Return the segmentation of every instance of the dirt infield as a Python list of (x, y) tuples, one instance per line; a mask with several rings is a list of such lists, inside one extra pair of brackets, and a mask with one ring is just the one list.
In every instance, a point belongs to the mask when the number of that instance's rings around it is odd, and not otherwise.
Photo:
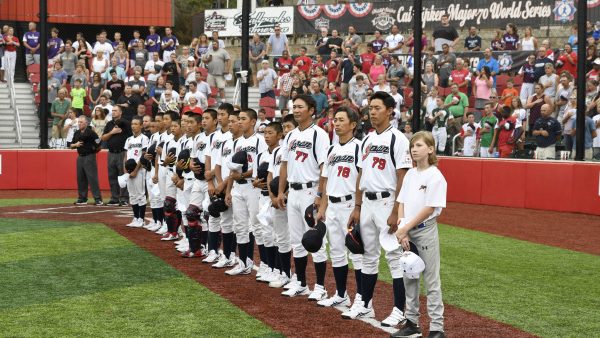
[[(228, 277), (220, 270), (215, 270), (195, 259), (180, 259), (172, 244), (159, 241), (158, 236), (141, 229), (126, 228), (122, 225), (130, 221), (129, 208), (91, 207), (79, 207), (63, 205), (34, 207), (29, 206), (0, 208), (0, 217), (44, 219), (95, 222), (104, 223), (112, 229), (186, 274), (214, 292), (226, 298), (249, 314), (289, 337), (319, 337), (338, 336), (343, 337), (388, 336), (387, 333), (364, 322), (343, 320), (338, 309), (318, 308), (315, 303), (308, 302), (305, 297), (292, 299), (279, 296), (280, 290), (272, 289), (264, 284), (255, 282), (253, 276)], [(445, 310), (446, 328), (449, 337), (534, 337), (532, 335), (505, 324), (447, 305)], [(392, 307), (392, 288), (390, 284), (379, 282), (374, 297), (374, 306), (377, 320), (381, 320), (388, 315)], [(41, 197), (66, 197), (65, 191), (60, 194), (34, 194), (11, 194), (10, 198)], [(335, 289), (332, 273), (329, 269), (327, 279), (326, 287), (331, 294)], [(352, 273), (349, 274), (349, 293), (354, 294), (355, 286)], [(315, 280), (311, 263), (307, 272), (309, 282)], [(423, 316), (422, 324), (427, 327), (429, 323), (424, 323), (427, 316)], [(3, 192), (0, 197), (9, 198), (8, 193)], [(422, 301), (421, 313), (427, 312)]]
[(449, 203), (447, 208), (443, 211), (439, 219), (440, 223), (453, 225), (469, 229), (481, 231), (522, 240), (596, 255), (600, 255), (600, 216), (560, 212), (490, 206), (475, 205), (458, 203)]

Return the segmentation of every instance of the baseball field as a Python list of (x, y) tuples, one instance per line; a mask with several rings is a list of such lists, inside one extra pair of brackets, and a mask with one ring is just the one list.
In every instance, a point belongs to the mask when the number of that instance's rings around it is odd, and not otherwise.
[[(158, 236), (143, 229), (124, 227), (131, 217), (129, 208), (84, 206), (72, 206), (73, 191), (0, 191), (0, 337), (231, 337), (273, 337), (386, 337), (388, 333), (374, 323), (342, 320), (338, 309), (320, 308), (303, 298), (282, 298), (278, 291), (255, 281), (252, 276), (228, 276), (196, 260), (181, 259), (170, 243), (160, 241)], [(600, 330), (600, 217), (586, 215), (450, 203), (439, 219), (442, 256), (442, 288), (445, 305), (446, 333), (449, 337), (595, 337)], [(383, 262), (374, 300), (375, 315), (379, 321), (388, 315), (392, 303), (391, 276)], [(333, 276), (329, 268), (326, 289), (334, 291)], [(349, 278), (349, 290), (354, 291), (353, 278)], [(314, 272), (309, 270), (308, 281), (314, 280)], [(426, 314), (424, 300), (421, 313)]]

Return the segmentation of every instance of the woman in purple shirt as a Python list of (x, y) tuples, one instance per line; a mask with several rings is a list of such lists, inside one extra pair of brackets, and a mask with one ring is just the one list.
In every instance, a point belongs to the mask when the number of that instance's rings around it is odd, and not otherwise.
[[(52, 60), (58, 56), (59, 54), (63, 52), (64, 48), (64, 44), (63, 40), (58, 37), (59, 30), (56, 28), (52, 28), (51, 33), (51, 37), (48, 41), (47, 45), (48, 49), (48, 60)], [(50, 62), (53, 63), (54, 61)]]
[(519, 45), (519, 36), (517, 32), (517, 28), (515, 24), (511, 23), (506, 24), (506, 32), (502, 37), (502, 41), (503, 49), (508, 51), (517, 50)]

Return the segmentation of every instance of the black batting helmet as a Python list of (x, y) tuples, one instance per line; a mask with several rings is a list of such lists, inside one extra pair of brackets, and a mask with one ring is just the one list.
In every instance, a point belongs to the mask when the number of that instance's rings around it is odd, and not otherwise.
[(137, 162), (133, 159), (128, 159), (125, 163), (125, 169), (127, 173), (132, 173), (135, 169), (137, 165)]
[(307, 251), (313, 253), (318, 251), (322, 247), (323, 243), (323, 239), (326, 233), (326, 225), (322, 222), (318, 222), (314, 227), (305, 232), (302, 239), (302, 244)]
[(345, 239), (345, 244), (349, 251), (354, 254), (364, 254), (364, 247), (360, 233), (360, 228), (359, 224), (355, 224), (347, 233)]

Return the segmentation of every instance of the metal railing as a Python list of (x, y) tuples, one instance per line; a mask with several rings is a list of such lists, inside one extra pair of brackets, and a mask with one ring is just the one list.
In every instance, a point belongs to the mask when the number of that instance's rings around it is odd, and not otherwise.
[(8, 81), (8, 85), (10, 97), (10, 105), (12, 109), (13, 107), (14, 113), (14, 119), (15, 125), (14, 129), (16, 135), (15, 142), (22, 146), (22, 129), (19, 111), (18, 107), (16, 103), (16, 94), (14, 86), (14, 78), (13, 71), (7, 68), (6, 72)]

